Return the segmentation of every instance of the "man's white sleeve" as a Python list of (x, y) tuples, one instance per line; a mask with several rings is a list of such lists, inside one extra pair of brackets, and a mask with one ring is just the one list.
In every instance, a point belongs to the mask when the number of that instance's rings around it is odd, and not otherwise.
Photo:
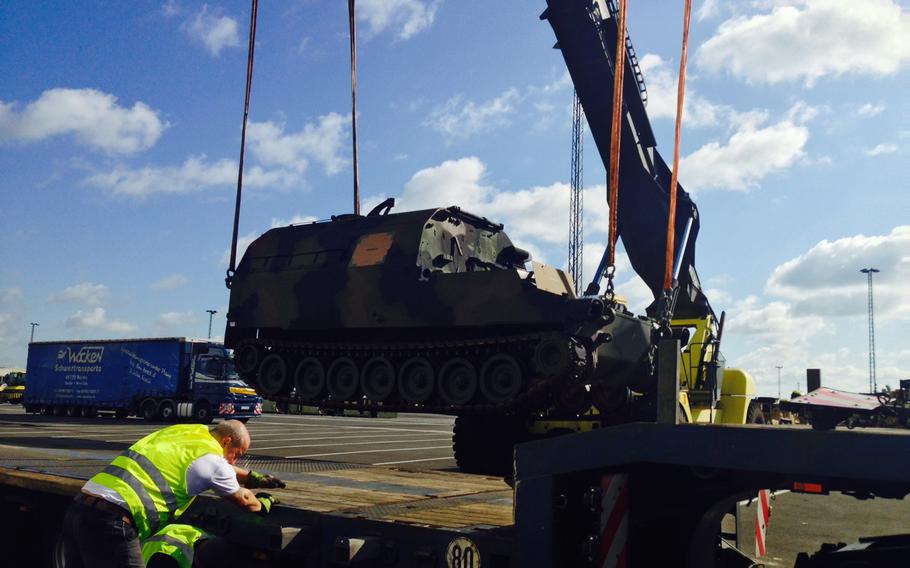
[(188, 493), (194, 496), (210, 489), (220, 496), (232, 495), (241, 489), (234, 469), (223, 457), (212, 454), (207, 454), (193, 461), (188, 469), (186, 474)]

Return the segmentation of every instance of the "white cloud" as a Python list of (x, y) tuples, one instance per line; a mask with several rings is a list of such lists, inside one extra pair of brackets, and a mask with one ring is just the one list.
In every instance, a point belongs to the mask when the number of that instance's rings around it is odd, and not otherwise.
[(271, 223), (271, 228), (284, 227), (296, 224), (308, 224), (319, 220), (317, 219), (319, 218), (311, 216), (296, 215), (288, 219), (272, 218)]
[(856, 114), (863, 117), (872, 117), (876, 116), (885, 110), (885, 105), (874, 105), (870, 103), (865, 103), (856, 110)]
[(181, 167), (154, 167), (150, 166), (134, 169), (124, 166), (118, 166), (111, 172), (95, 174), (87, 178), (85, 182), (90, 185), (107, 189), (117, 194), (141, 197), (156, 193), (184, 193), (212, 186), (229, 186), (232, 180), (236, 183), (237, 165), (233, 160), (223, 159), (210, 164), (205, 155), (188, 158)]
[(167, 0), (161, 7), (162, 14), (166, 17), (170, 18), (178, 15), (182, 13), (182, 9), (180, 5), (174, 0)]
[(231, 47), (236, 47), (240, 45), (240, 39), (237, 20), (229, 17), (219, 15), (217, 10), (210, 11), (208, 5), (203, 5), (202, 9), (182, 24), (183, 31), (196, 41), (201, 42), (212, 55), (217, 57), (224, 48)]
[(864, 153), (869, 156), (875, 156), (893, 153), (899, 149), (897, 145), (893, 144), (885, 143), (881, 143), (870, 149), (865, 150)]
[(773, 301), (763, 305), (758, 297), (751, 296), (742, 301), (737, 303), (727, 311), (726, 330), (732, 334), (751, 335), (776, 341), (788, 338), (794, 342), (802, 342), (825, 329), (824, 318), (817, 315), (798, 316), (787, 302)]
[(767, 113), (754, 112), (737, 115), (734, 119), (737, 129), (724, 144), (715, 141), (707, 144), (682, 159), (680, 165), (680, 179), (688, 190), (715, 189), (745, 191), (756, 188), (764, 177), (790, 167), (805, 155), (805, 149), (810, 133), (804, 122), (813, 117), (816, 111), (800, 102), (792, 108), (787, 117), (774, 124), (763, 126), (767, 121)]
[(567, 69), (558, 78), (538, 89), (542, 93), (548, 95), (555, 94), (560, 96), (569, 92), (574, 89), (571, 77)]
[(515, 112), (515, 105), (521, 98), (516, 88), (510, 88), (495, 98), (478, 104), (473, 101), (463, 101), (462, 96), (455, 96), (433, 109), (423, 121), (422, 125), (440, 133), (449, 141), (463, 139), (496, 127), (509, 125), (509, 116)]
[[(93, 174), (84, 180), (86, 184), (108, 190), (115, 194), (143, 198), (162, 193), (179, 194), (200, 191), (210, 188), (223, 188), (236, 187), (237, 179), (237, 162), (229, 159), (222, 159), (211, 163), (205, 155), (189, 157), (180, 167), (167, 166), (163, 167), (148, 166), (135, 169), (121, 165), (109, 172)], [(244, 187), (289, 187), (299, 182), (300, 178), (298, 173), (282, 169), (266, 170), (259, 166), (246, 168), (244, 176)]]
[(151, 284), (150, 288), (155, 291), (169, 291), (174, 290), (186, 285), (189, 281), (187, 277), (181, 274), (171, 274)]
[(698, 48), (695, 58), (699, 67), (712, 72), (726, 71), (751, 82), (777, 83), (784, 81), (803, 80), (808, 87), (821, 77), (854, 74), (881, 76), (897, 73), (910, 55), (910, 18), (894, 0), (869, 0), (859, 3), (836, 0), (790, 0), (772, 2), (770, 13), (737, 16), (721, 23), (715, 34)]
[(15, 339), (15, 333), (14, 328), (15, 324), (13, 314), (5, 312), (0, 312), (0, 343), (12, 343)]
[(137, 102), (130, 108), (117, 105), (117, 97), (94, 89), (79, 89), (55, 88), (44, 91), (40, 97), (18, 112), (16, 104), (0, 102), (0, 143), (23, 143), (36, 142), (57, 136), (72, 135), (81, 143), (93, 148), (114, 154), (125, 154), (134, 153), (152, 147), (168, 125), (159, 118), (158, 113), (142, 102)]
[[(678, 70), (671, 70), (669, 65), (659, 55), (647, 54), (639, 61), (648, 89), (648, 97), (647, 114), (652, 120), (660, 118), (669, 118), (675, 120), (677, 106)], [(691, 75), (687, 81), (683, 114), (683, 125), (697, 127), (717, 124), (721, 117), (731, 110), (721, 105), (716, 105), (701, 97), (697, 93), (691, 86), (692, 80)]]
[(297, 52), (300, 55), (307, 53), (309, 50), (311, 39), (310, 37), (303, 37), (300, 41), (298, 45)]
[(196, 313), (187, 311), (189, 312), (166, 312), (159, 315), (158, 324), (161, 326), (170, 328), (189, 325), (195, 323), (197, 319)]
[(342, 147), (348, 136), (348, 130), (351, 119), (350, 115), (330, 114), (319, 117), (317, 123), (308, 123), (298, 132), (285, 133), (285, 125), (272, 122), (250, 122), (248, 132), (249, 150), (263, 165), (278, 166), (303, 174), (306, 170), (311, 159), (322, 165), (327, 175), (334, 175), (348, 165), (349, 160), (341, 155)]
[(828, 316), (860, 316), (866, 314), (867, 278), (858, 271), (865, 267), (873, 267), (882, 271), (873, 276), (876, 316), (883, 321), (910, 317), (910, 301), (905, 292), (905, 284), (910, 278), (910, 225), (896, 227), (887, 235), (869, 236), (859, 235), (831, 241), (823, 240), (804, 254), (790, 260), (775, 268), (766, 285), (766, 293), (792, 301), (794, 313)]
[(486, 169), (485, 165), (476, 157), (469, 157), (456, 160), (449, 160), (436, 167), (426, 168), (415, 173), (405, 186), (403, 193), (396, 201), (398, 210), (412, 210), (458, 204), (464, 208), (473, 212), (481, 213), (478, 209), (488, 200), (493, 191), (491, 187), (482, 184)]
[[(248, 246), (262, 234), (253, 231), (242, 236), (238, 236), (236, 255), (236, 263), (239, 265)], [(224, 267), (228, 267), (230, 260), (230, 247), (223, 252), (218, 264)]]
[[(23, 336), (27, 329), (26, 325), (28, 320), (23, 319), (23, 307), (20, 302), (23, 295), (23, 289), (16, 287), (0, 290), (0, 344), (9, 345), (21, 344)], [(7, 360), (8, 356), (0, 351), (0, 359)], [(9, 366), (1, 361), (0, 366)]]
[(98, 329), (114, 333), (126, 333), (134, 331), (138, 328), (127, 322), (108, 319), (105, 310), (99, 306), (87, 311), (79, 310), (64, 321), (67, 328), (81, 328)]
[(83, 282), (66, 288), (60, 292), (50, 294), (48, 298), (49, 302), (75, 302), (90, 305), (96, 305), (102, 303), (109, 294), (109, 288), (102, 284), (95, 284), (87, 282)]
[(714, 17), (720, 12), (720, 0), (703, 0), (703, 1), (696, 11), (696, 20), (700, 22)]
[(373, 37), (388, 30), (395, 34), (398, 39), (407, 40), (432, 26), (438, 9), (442, 5), (442, 0), (359, 0), (357, 4), (357, 20), (367, 23), (366, 38)]

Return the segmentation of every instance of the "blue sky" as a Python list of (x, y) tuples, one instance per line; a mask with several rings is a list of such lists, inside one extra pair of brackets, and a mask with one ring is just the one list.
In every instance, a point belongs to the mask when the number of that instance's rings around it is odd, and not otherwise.
[[(95, 2), (39, 3), (13, 0), (0, 5), (0, 367), (24, 365), (31, 322), (39, 322), (36, 340), (207, 334), (208, 309), (217, 309), (213, 336), (222, 335), (228, 295), (223, 283), (230, 240), (245, 73), (249, 2)], [(729, 363), (751, 371), (764, 394), (776, 394), (780, 364), (785, 394), (803, 380), (805, 367), (821, 367), (826, 385), (861, 391), (868, 383), (865, 265), (881, 269), (875, 280), (877, 378), (881, 385), (910, 377), (910, 299), (905, 292), (910, 273), (910, 198), (908, 192), (910, 17), (906, 1), (879, 0), (851, 3), (834, 0), (695, 0), (679, 178), (700, 206), (702, 224), (696, 262), (715, 309), (728, 312), (723, 347)], [(538, 20), (544, 0), (509, 2), (422, 0), (359, 0), (358, 99), (361, 189), (366, 208), (388, 195), (399, 198), (399, 210), (456, 204), (505, 223), (508, 234), (540, 260), (563, 267), (567, 247), (571, 85), (548, 23)], [(301, 0), (260, 4), (241, 228), (243, 244), (275, 225), (350, 211), (351, 205), (350, 92), (346, 2)], [(683, 2), (630, 1), (628, 25), (648, 83), (650, 113), (662, 154), (670, 160)], [(590, 277), (606, 239), (605, 173), (589, 136), (585, 146), (585, 276)], [(617, 285), (639, 311), (648, 303), (647, 291), (620, 255)]]

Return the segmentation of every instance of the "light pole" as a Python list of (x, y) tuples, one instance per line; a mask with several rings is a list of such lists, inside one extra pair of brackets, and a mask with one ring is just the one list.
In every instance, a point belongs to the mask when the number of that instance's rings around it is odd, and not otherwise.
[(860, 272), (867, 275), (868, 289), (868, 309), (869, 343), (869, 379), (870, 393), (874, 394), (877, 390), (877, 385), (875, 369), (875, 351), (874, 328), (873, 284), (873, 273), (881, 272), (877, 268), (862, 268)]
[(215, 313), (217, 313), (217, 310), (210, 309), (205, 311), (210, 315), (209, 321), (208, 334), (208, 339), (211, 339), (212, 323), (212, 319)]
[(32, 322), (30, 323), (31, 329), (30, 339), (29, 343), (32, 343), (34, 339), (35, 328), (39, 326), (40, 324), (36, 322)]
[(778, 398), (780, 401), (781, 397), (781, 372), (782, 366), (778, 365), (776, 367), (778, 374)]

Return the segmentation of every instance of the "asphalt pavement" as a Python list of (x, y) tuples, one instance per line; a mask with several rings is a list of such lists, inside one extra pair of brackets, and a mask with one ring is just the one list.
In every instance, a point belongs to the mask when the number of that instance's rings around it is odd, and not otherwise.
[[(406, 466), (412, 469), (455, 469), (451, 446), (453, 418), (448, 416), (410, 414), (386, 418), (270, 414), (248, 421), (247, 426), (253, 439), (249, 454), (255, 456), (311, 459), (370, 465)], [(149, 423), (137, 418), (117, 419), (112, 417), (80, 418), (50, 417), (26, 414), (20, 405), (0, 405), (0, 444), (38, 448), (54, 448), (118, 453), (143, 436), (162, 427), (161, 423)]]

